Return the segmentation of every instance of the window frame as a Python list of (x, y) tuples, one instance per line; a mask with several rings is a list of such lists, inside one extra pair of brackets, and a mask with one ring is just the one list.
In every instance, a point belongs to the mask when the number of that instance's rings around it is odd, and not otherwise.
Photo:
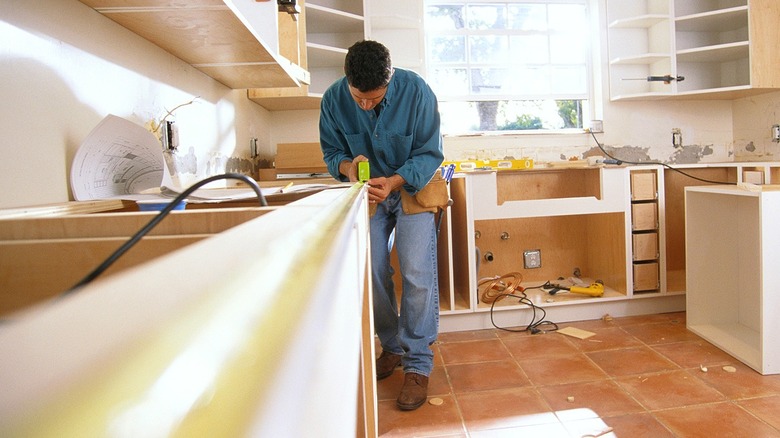
[[(468, 94), (448, 95), (437, 95), (440, 104), (453, 102), (518, 101), (582, 101), (582, 115), (580, 119), (581, 126), (573, 128), (552, 128), (513, 130), (467, 130), (445, 135), (504, 134), (529, 133), (537, 134), (558, 133), (581, 133), (587, 129), (588, 118), (594, 119), (598, 106), (596, 93), (600, 88), (594, 81), (601, 75), (596, 70), (599, 66), (594, 55), (599, 50), (600, 34), (594, 33), (593, 21), (597, 18), (597, 7), (592, 0), (425, 0), (422, 5), (423, 11), (424, 64), (423, 73), (431, 81), (431, 71), (438, 65), (448, 65), (444, 63), (435, 64), (430, 59), (429, 46), (432, 36), (463, 35), (467, 60), (448, 64), (457, 68), (466, 69)], [(512, 29), (486, 30), (470, 29), (466, 26), (462, 29), (435, 32), (427, 29), (428, 14), (427, 9), (429, 5), (459, 5), (482, 4), (491, 5), (532, 4), (579, 4), (585, 8), (585, 18), (587, 29), (583, 31), (589, 36), (583, 47), (582, 62), (575, 65), (583, 65), (585, 70), (584, 81), (585, 93), (556, 93), (551, 90), (546, 95), (512, 94), (508, 95), (504, 93), (480, 94), (471, 91), (471, 78), (469, 69), (481, 66), (502, 68), (512, 68), (511, 64), (507, 66), (499, 63), (471, 63), (468, 54), (469, 47), (468, 39), (469, 35), (539, 35), (540, 31), (517, 31)], [(548, 36), (557, 33), (546, 29), (542, 34)], [(549, 58), (545, 66), (556, 66)]]

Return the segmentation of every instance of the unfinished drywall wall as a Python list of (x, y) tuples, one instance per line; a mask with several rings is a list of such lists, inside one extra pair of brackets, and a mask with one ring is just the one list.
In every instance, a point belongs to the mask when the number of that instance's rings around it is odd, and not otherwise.
[(780, 160), (780, 144), (772, 139), (772, 126), (780, 123), (780, 91), (741, 99), (734, 102), (734, 134), (735, 156), (738, 161), (773, 161)]
[(109, 113), (144, 126), (151, 120), (161, 120), (169, 110), (194, 99), (194, 103), (177, 108), (172, 116), (179, 128), (180, 148), (176, 153), (186, 180), (197, 180), (214, 173), (251, 168), (250, 139), (257, 138), (258, 151), (270, 150), (270, 115), (266, 110), (247, 99), (245, 90), (232, 90), (76, 0), (0, 1), (0, 99), (2, 106), (0, 113), (0, 182), (6, 189), (0, 199), (0, 208), (62, 202), (70, 200), (68, 177), (73, 156), (84, 138)]

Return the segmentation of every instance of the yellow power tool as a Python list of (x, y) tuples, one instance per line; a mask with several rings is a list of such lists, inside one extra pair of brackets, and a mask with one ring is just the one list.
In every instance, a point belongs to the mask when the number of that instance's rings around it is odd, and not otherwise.
[(597, 281), (587, 286), (564, 286), (557, 284), (553, 284), (547, 283), (545, 288), (553, 288), (548, 293), (551, 295), (555, 295), (558, 291), (563, 290), (569, 291), (573, 293), (583, 294), (595, 297), (599, 297), (603, 296), (604, 292), (604, 286), (601, 281)]
[(604, 293), (604, 285), (599, 282), (595, 282), (590, 285), (586, 287), (582, 286), (572, 286), (568, 288), (570, 292), (588, 295), (595, 297), (601, 297)]

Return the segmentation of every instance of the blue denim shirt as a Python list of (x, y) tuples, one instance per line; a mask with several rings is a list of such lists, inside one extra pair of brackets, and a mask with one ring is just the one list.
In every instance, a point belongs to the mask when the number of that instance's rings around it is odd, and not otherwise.
[(321, 148), (330, 174), (341, 181), (347, 181), (347, 177), (340, 175), (338, 167), (341, 162), (364, 154), (369, 160), (372, 177), (388, 177), (396, 173), (406, 180), (404, 187), (410, 194), (414, 194), (425, 186), (439, 168), (443, 160), (443, 152), (437, 99), (427, 83), (416, 73), (395, 67), (377, 118), (373, 109), (367, 111), (360, 108), (349, 92), (347, 80), (343, 77), (330, 86), (323, 95), (319, 127)]

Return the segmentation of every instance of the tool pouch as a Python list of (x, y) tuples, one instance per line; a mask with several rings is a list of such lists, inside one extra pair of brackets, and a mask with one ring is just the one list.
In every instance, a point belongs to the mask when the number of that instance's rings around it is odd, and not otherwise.
[(449, 203), (449, 195), (446, 182), (438, 171), (428, 184), (414, 195), (410, 195), (407, 191), (401, 188), (401, 200), (404, 213), (409, 214), (415, 214), (425, 212), (437, 212), (439, 208), (446, 208)]

